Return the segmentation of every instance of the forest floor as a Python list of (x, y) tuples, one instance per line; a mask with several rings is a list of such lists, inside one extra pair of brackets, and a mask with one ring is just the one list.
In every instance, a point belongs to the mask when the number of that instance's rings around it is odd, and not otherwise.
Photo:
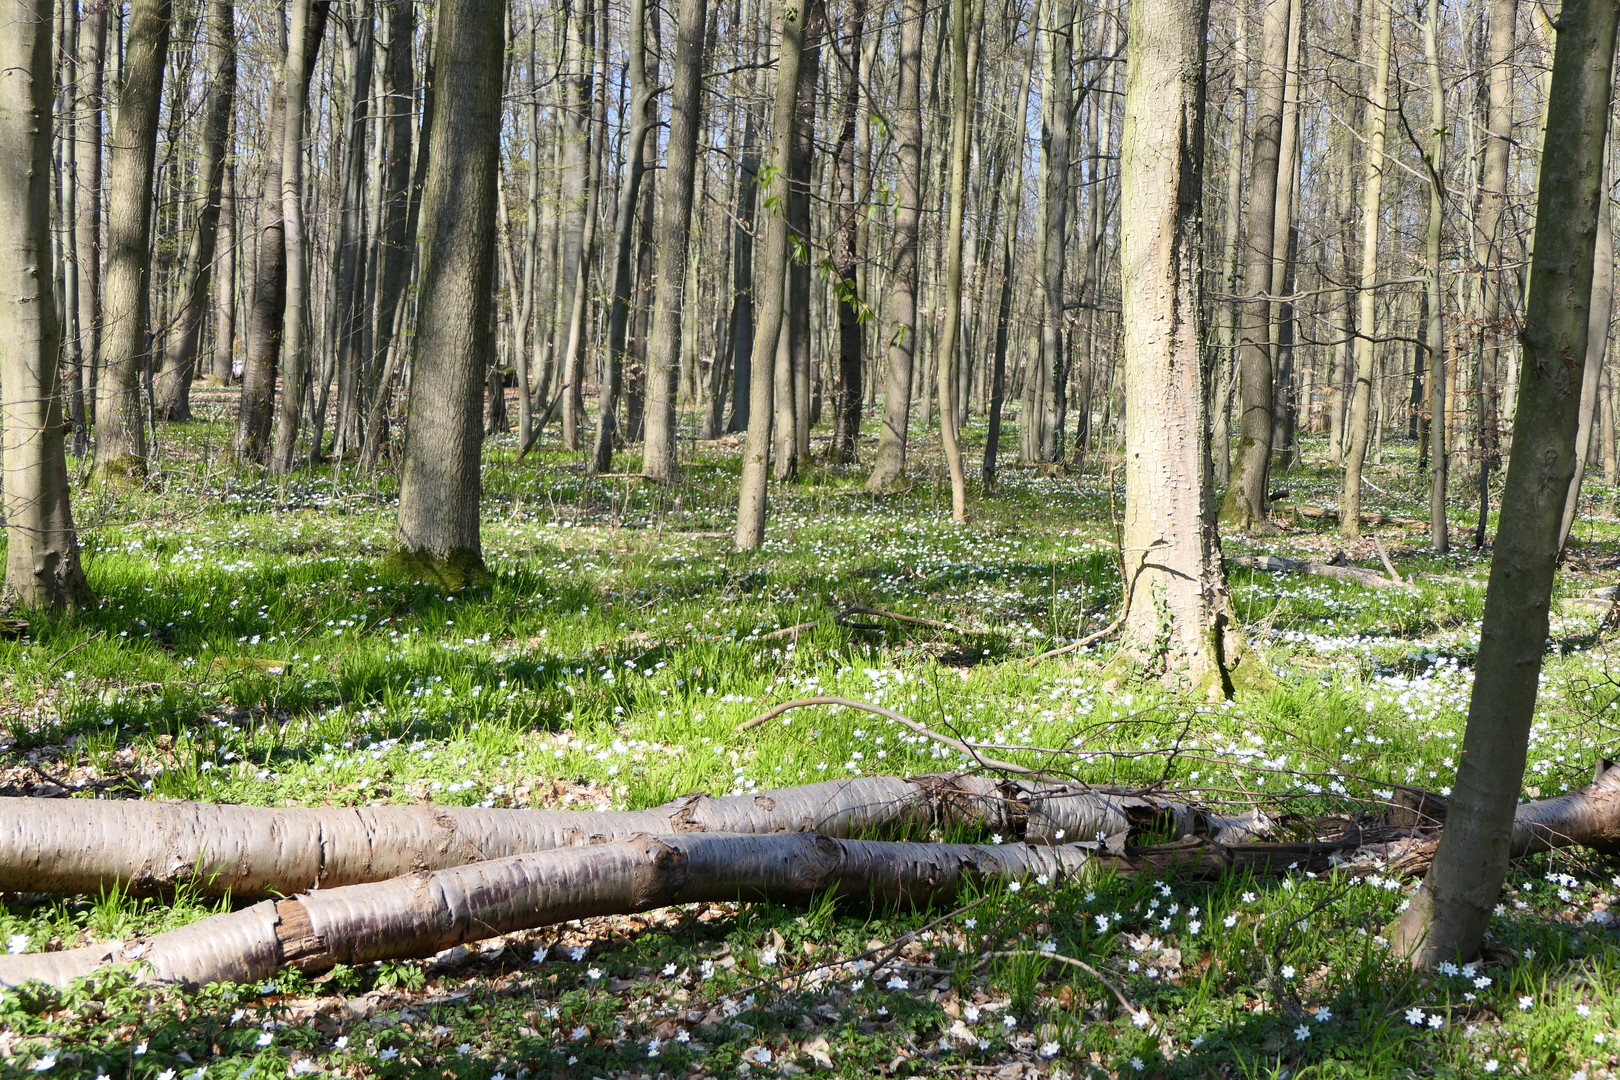
[[(777, 701), (823, 693), (868, 700), (997, 749), (997, 755), (1097, 782), (1179, 788), (1210, 805), (1263, 806), (1280, 819), (1377, 808), (1396, 782), (1449, 791), (1471, 683), (1484, 591), (1454, 579), (1391, 592), (1318, 577), (1233, 570), (1230, 581), (1247, 638), (1278, 677), (1272, 689), (1215, 707), (1167, 696), (1154, 684), (1102, 685), (1111, 642), (1031, 665), (1024, 659), (1110, 623), (1120, 604), (1107, 458), (1063, 474), (1006, 465), (996, 494), (972, 493), (970, 526), (953, 526), (942, 463), (927, 445), (914, 454), (910, 489), (880, 498), (861, 492), (866, 469), (807, 462), (797, 483), (774, 487), (765, 550), (731, 551), (737, 445), (683, 443), (684, 477), (674, 486), (583, 475), (577, 456), (548, 451), (515, 465), (513, 436), (489, 441), (483, 535), (491, 580), (457, 596), (380, 575), (394, 519), (394, 478), (321, 468), (277, 484), (230, 469), (222, 417), (166, 429), (156, 489), (117, 496), (82, 490), (75, 505), (97, 609), (34, 621), (27, 640), (0, 643), (0, 794), (330, 806), (373, 802), (634, 809), (690, 792), (737, 793), (856, 774), (937, 772), (966, 766), (959, 754), (880, 718), (831, 708), (805, 709), (741, 734), (737, 727)], [(123, 976), (0, 995), (0, 1069), (9, 1074), (173, 1080), (292, 1076), (491, 1078), (930, 1075), (1015, 1077), (1613, 1076), (1620, 1067), (1620, 865), (1571, 850), (1516, 866), (1481, 963), (1415, 976), (1392, 958), (1380, 936), (1415, 883), (1374, 874), (1205, 881), (1123, 879), (1007, 883), (952, 911), (883, 910), (848, 901), (795, 909), (755, 903), (711, 904), (524, 932), (431, 958), (189, 993), (133, 988)], [(1544, 798), (1589, 780), (1594, 755), (1620, 750), (1620, 671), (1612, 676), (1600, 605), (1573, 600), (1555, 618), (1525, 792)], [(222, 907), (190, 893), (159, 901), (114, 893), (89, 897), (4, 896), (0, 935), (12, 951), (45, 951), (184, 924)], [(1423, 526), (1388, 525), (1347, 548), (1322, 521), (1280, 510), (1276, 536), (1226, 539), (1226, 555), (1278, 554), (1380, 568), (1374, 534), (1400, 571), (1484, 580), (1488, 559), (1467, 548), (1436, 558)], [(1620, 562), (1615, 490), (1591, 481), (1562, 598), (1615, 582)], [(1421, 518), (1428, 491), (1411, 443), (1391, 440), (1370, 475), (1367, 510)], [(1314, 442), (1304, 463), (1274, 481), (1294, 508), (1334, 506), (1337, 477)], [(826, 618), (854, 604), (949, 623), (948, 628), (873, 618), (851, 627)], [(1459, 477), (1452, 502), (1457, 540), (1471, 539), (1473, 490)], [(917, 935), (879, 971), (869, 961), (908, 930)], [(795, 636), (770, 632), (822, 618)]]

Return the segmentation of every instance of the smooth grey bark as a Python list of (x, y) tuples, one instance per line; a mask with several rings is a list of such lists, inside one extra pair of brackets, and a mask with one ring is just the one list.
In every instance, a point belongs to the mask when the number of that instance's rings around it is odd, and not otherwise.
[(210, 0), (207, 12), (207, 38), (210, 58), (202, 130), (201, 160), (198, 169), (203, 201), (194, 225), (180, 290), (179, 308), (171, 328), (157, 384), (159, 415), (170, 422), (191, 420), (189, 393), (195, 372), (203, 320), (213, 282), (223, 194), (224, 171), (229, 152), (231, 118), (235, 97), (236, 67), (235, 13), (233, 0)]
[(1409, 907), (1389, 931), (1393, 946), (1418, 967), (1475, 956), (1498, 900), (1511, 853), (1513, 825), (1546, 644), (1562, 514), (1575, 467), (1574, 445), (1587, 352), (1598, 220), (1607, 205), (1602, 166), (1611, 101), (1618, 6), (1607, 0), (1565, 0), (1560, 14), (1538, 195), (1537, 230), (1525, 324), (1517, 420), (1488, 587), (1467, 725), (1446, 824), (1431, 867)]
[[(1003, 235), (1000, 284), (990, 377), (990, 398), (987, 410), (987, 433), (982, 466), (983, 489), (988, 493), (995, 487), (1007, 377), (1006, 364), (1012, 316), (1012, 303), (1016, 272), (1015, 256), (1022, 213), (1026, 125), (1014, 122), (1010, 127), (1008, 147), (1001, 174), (1012, 173), (1006, 204), (1009, 209)], [(1037, 58), (1038, 34), (1030, 32), (1028, 58), (1022, 74), (1014, 117), (1027, 116), (1029, 94)], [(1043, 0), (1034, 0), (1030, 16), (1032, 28), (1039, 26)]]
[(1129, 597), (1125, 628), (1126, 652), (1203, 696), (1224, 697), (1233, 689), (1225, 667), (1237, 658), (1214, 506), (1209, 445), (1209, 368), (1203, 341), (1201, 205), (1205, 101), (1203, 78), (1208, 12), (1207, 0), (1137, 0), (1131, 6), (1121, 162), (1121, 278), (1126, 459), (1123, 549)]
[(565, 102), (561, 114), (563, 168), (562, 221), (560, 241), (558, 307), (553, 337), (561, 399), (563, 443), (568, 450), (580, 450), (580, 429), (583, 418), (583, 325), (588, 304), (588, 291), (600, 173), (600, 142), (596, 137), (595, 102), (605, 103), (606, 86), (596, 86), (589, 46), (593, 22), (593, 0), (568, 0), (565, 19), (565, 67), (572, 66), (563, 76)]
[(1478, 402), (1478, 434), (1480, 451), (1479, 510), (1474, 540), (1476, 548), (1483, 548), (1488, 532), (1491, 475), (1499, 460), (1497, 382), (1504, 355), (1512, 350), (1512, 320), (1504, 300), (1518, 292), (1504, 275), (1504, 229), (1506, 221), (1510, 148), (1513, 137), (1513, 57), (1516, 36), (1517, 0), (1488, 0), (1488, 47), (1490, 67), (1487, 90), (1486, 139), (1480, 173), (1480, 194), (1476, 217), (1476, 256), (1480, 269), (1482, 342)]
[(422, 204), (420, 297), (395, 545), (390, 561), (399, 571), (455, 589), (481, 578), (483, 570), (479, 525), (484, 374), (490, 347), (506, 0), (464, 0), (438, 9), (434, 65), (443, 98), (456, 106), (435, 112)]
[(925, 4), (922, 0), (905, 0), (898, 45), (896, 102), (893, 113), (897, 149), (896, 206), (893, 231), (894, 263), (891, 291), (885, 316), (888, 369), (884, 395), (884, 413), (873, 472), (865, 484), (869, 491), (888, 491), (901, 484), (905, 469), (912, 381), (918, 329), (916, 303), (921, 202), (922, 117), (920, 91)]
[[(259, 197), (257, 249), (248, 305), (248, 335), (233, 452), (238, 465), (264, 465), (270, 449), (278, 370), (280, 366), (287, 283), (283, 180), (283, 138), (267, 136)], [(330, 0), (314, 0), (310, 6), (304, 50), (303, 87), (299, 95), (305, 97), (330, 9)], [(284, 73), (278, 73), (270, 91), (264, 131), (279, 134), (285, 131), (287, 91)]]
[(1447, 450), (1448, 430), (1447, 420), (1441, 246), (1444, 209), (1445, 141), (1446, 134), (1445, 101), (1438, 49), (1439, 0), (1429, 0), (1423, 32), (1431, 105), (1431, 143), (1425, 154), (1429, 183), (1429, 205), (1425, 237), (1428, 310), (1425, 345), (1429, 355), (1430, 447), (1432, 466), (1430, 498), (1430, 528), (1432, 548), (1441, 554), (1449, 551), (1449, 529), (1446, 503), (1449, 461)]
[[(1229, 298), (1236, 297), (1241, 286), (1239, 241), (1241, 236), (1242, 210), (1243, 148), (1248, 129), (1248, 19), (1241, 11), (1237, 17), (1234, 50), (1232, 61), (1233, 79), (1229, 94), (1233, 112), (1225, 141), (1227, 146), (1227, 165), (1221, 257), (1219, 272), (1223, 289)], [(1219, 328), (1220, 340), (1212, 403), (1213, 457), (1216, 484), (1224, 489), (1231, 479), (1231, 444), (1229, 418), (1232, 390), (1236, 382), (1239, 311), (1234, 299), (1229, 299), (1220, 309)]]
[(1273, 283), (1276, 207), (1289, 35), (1291, 0), (1268, 0), (1264, 9), (1259, 74), (1257, 79), (1244, 247), (1244, 290), (1249, 298), (1243, 302), (1238, 318), (1239, 440), (1233, 459), (1231, 477), (1220, 512), (1220, 522), (1244, 531), (1267, 529), (1267, 499), (1274, 415), (1274, 393), (1269, 294)]
[[(1596, 227), (1593, 280), (1587, 338), (1587, 363), (1583, 373), (1580, 409), (1574, 449), (1574, 476), (1569, 488), (1560, 524), (1558, 546), (1561, 557), (1567, 549), (1574, 522), (1578, 514), (1580, 493), (1591, 451), (1593, 431), (1598, 423), (1599, 392), (1610, 340), (1610, 328), (1614, 305), (1615, 278), (1614, 265), (1615, 246), (1610, 201), (1606, 197), (1600, 206)], [(1603, 158), (1603, 192), (1609, 191), (1612, 170), (1610, 148), (1606, 143)]]
[(147, 445), (139, 383), (149, 350), (149, 278), (157, 131), (172, 15), (172, 0), (131, 0), (129, 16), (108, 185), (106, 273), (103, 296), (103, 323), (93, 481), (118, 485), (143, 483), (147, 474)]
[(1380, 336), (1377, 329), (1376, 284), (1385, 151), (1391, 59), (1392, 13), (1390, 5), (1379, 3), (1375, 5), (1376, 24), (1370, 36), (1372, 81), (1365, 109), (1365, 174), (1362, 193), (1362, 233), (1360, 279), (1356, 325), (1354, 387), (1347, 418), (1348, 442), (1340, 502), (1340, 534), (1348, 538), (1360, 537), (1361, 476), (1367, 453), (1373, 417), (1373, 388), (1376, 359), (1375, 340)]
[(805, 32), (805, 11), (793, 0), (779, 0), (778, 15), (780, 44), (772, 115), (770, 159), (775, 205), (764, 215), (762, 248), (756, 273), (758, 324), (753, 342), (750, 423), (744, 449), (734, 545), (740, 550), (758, 549), (764, 541), (775, 381), (767, 375), (773, 370), (782, 328), (789, 253), (789, 225), (785, 209), (787, 181), (792, 165)]
[(75, 201), (77, 216), (75, 235), (79, 309), (77, 321), (80, 363), (74, 389), (81, 399), (75, 417), (74, 453), (81, 456), (89, 450), (89, 427), (94, 422), (101, 348), (102, 248), (102, 130), (104, 107), (103, 84), (107, 11), (83, 11), (79, 17), (75, 153), (77, 191)]
[[(752, 358), (755, 335), (755, 301), (753, 271), (757, 215), (759, 155), (754, 107), (751, 102), (744, 106), (743, 128), (739, 154), (733, 249), (729, 346), (732, 371), (732, 411), (725, 429), (730, 433), (744, 432), (750, 427), (753, 377)], [(759, 85), (759, 68), (755, 68), (755, 87)], [(759, 63), (759, 48), (756, 44), (755, 63)]]
[(289, 0), (288, 52), (282, 78), (286, 91), (282, 132), (280, 193), (283, 231), (285, 296), (282, 311), (282, 379), (281, 408), (275, 431), (275, 440), (269, 464), (271, 473), (282, 474), (292, 471), (303, 406), (305, 382), (311, 371), (307, 327), (309, 299), (303, 204), (303, 144), (308, 84), (299, 78), (309, 46), (310, 0)]
[(1286, 471), (1293, 463), (1296, 420), (1295, 309), (1289, 298), (1295, 289), (1295, 265), (1297, 261), (1297, 195), (1303, 159), (1300, 104), (1300, 61), (1302, 42), (1304, 0), (1295, 0), (1290, 4), (1277, 186), (1272, 231), (1273, 261), (1271, 287), (1281, 298), (1271, 306), (1269, 340), (1273, 349), (1273, 409), (1272, 462), (1268, 470)]
[[(968, 187), (970, 120), (973, 109), (975, 49), (971, 58), (969, 46), (970, 25), (979, 21), (972, 0), (952, 0), (951, 47), (952, 58), (951, 149), (949, 183), (949, 206), (944, 239), (946, 267), (944, 324), (936, 346), (941, 439), (951, 483), (953, 520), (961, 525), (967, 522), (966, 481), (958, 430), (961, 414), (959, 396), (959, 340), (962, 318), (963, 262), (963, 237)], [(981, 13), (984, 0), (978, 0), (978, 9)]]
[(222, 181), (215, 263), (211, 294), (213, 305), (213, 345), (206, 373), (220, 385), (227, 385), (233, 381), (237, 310), (237, 247), (238, 237), (236, 201), (235, 167), (227, 163)]
[(658, 267), (654, 299), (654, 318), (647, 365), (642, 473), (666, 480), (675, 474), (678, 374), (684, 313), (683, 308), (693, 205), (702, 91), (701, 80), (707, 4), (702, 0), (681, 0), (677, 21), (669, 137), (657, 247)]
[(50, 269), (53, 118), (52, 0), (5, 0), (0, 10), (0, 118), (0, 342), (0, 387), (0, 470), (4, 476), (6, 562), (4, 582), (0, 586), (0, 608), (72, 608), (91, 600), (82, 570), (70, 504), (59, 368), (61, 335)]
[(1044, 210), (1039, 245), (1039, 273), (1045, 304), (1041, 314), (1041, 377), (1031, 384), (1037, 392), (1025, 394), (1029, 404), (1020, 421), (1029, 428), (1027, 447), (1031, 461), (1056, 462), (1061, 458), (1061, 420), (1058, 415), (1065, 365), (1065, 294), (1069, 236), (1068, 213), (1072, 197), (1070, 181), (1075, 97), (1073, 84), (1074, 38), (1080, 25), (1076, 17), (1076, 5), (1068, 0), (1055, 0), (1052, 27), (1048, 36), (1047, 71), (1043, 89), (1042, 192)]
[(837, 184), (836, 211), (832, 260), (838, 316), (838, 378), (831, 461), (848, 464), (856, 459), (862, 415), (865, 358), (862, 303), (857, 276), (860, 209), (858, 205), (855, 158), (861, 97), (862, 48), (866, 14), (866, 0), (851, 0), (845, 11), (841, 41), (834, 46), (846, 54), (839, 135), (833, 154)]

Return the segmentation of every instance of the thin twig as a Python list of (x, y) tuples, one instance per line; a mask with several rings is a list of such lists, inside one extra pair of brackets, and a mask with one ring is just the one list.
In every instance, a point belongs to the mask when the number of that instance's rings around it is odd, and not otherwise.
[(895, 711), (870, 703), (834, 696), (819, 696), (791, 700), (779, 704), (747, 721), (734, 730), (739, 734), (761, 725), (793, 709), (822, 705), (850, 708), (868, 712), (888, 718), (917, 733), (966, 754), (982, 767), (1025, 775), (1041, 775), (1040, 771), (1006, 761), (983, 757), (971, 744), (936, 732), (926, 726)]
[(1111, 519), (1114, 527), (1116, 542), (1116, 554), (1121, 578), (1122, 606), (1118, 617), (1106, 627), (1077, 641), (1028, 658), (1024, 662), (1035, 663), (1077, 650), (1113, 634), (1124, 624), (1129, 615), (1131, 603), (1130, 579), (1125, 567), (1123, 538), (1117, 511), (1114, 477), (1118, 467), (1110, 469), (1108, 488), (1110, 496)]

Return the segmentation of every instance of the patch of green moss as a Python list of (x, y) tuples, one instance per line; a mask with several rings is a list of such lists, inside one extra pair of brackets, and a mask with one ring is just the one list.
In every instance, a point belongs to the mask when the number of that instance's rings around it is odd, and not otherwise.
[(489, 575), (479, 551), (466, 548), (455, 548), (443, 556), (427, 550), (413, 550), (397, 548), (384, 558), (379, 570), (386, 579), (433, 583), (450, 592), (458, 592), (465, 588), (483, 583)]
[(86, 486), (105, 485), (118, 490), (132, 490), (144, 487), (148, 479), (148, 469), (146, 460), (138, 455), (128, 454), (103, 463), (94, 464), (86, 477)]

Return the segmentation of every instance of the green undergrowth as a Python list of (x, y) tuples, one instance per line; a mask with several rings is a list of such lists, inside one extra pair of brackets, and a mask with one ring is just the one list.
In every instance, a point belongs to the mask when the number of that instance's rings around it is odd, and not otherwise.
[[(1448, 792), (1455, 770), (1479, 632), (1488, 555), (1471, 550), (1473, 485), (1457, 478), (1451, 555), (1434, 555), (1422, 526), (1387, 525), (1352, 543), (1297, 509), (1334, 506), (1338, 479), (1316, 444), (1288, 475), (1277, 535), (1226, 538), (1226, 554), (1263, 553), (1382, 569), (1373, 534), (1415, 589), (1376, 591), (1325, 578), (1232, 569), (1229, 585), (1246, 640), (1275, 678), (1218, 706), (1104, 674), (1111, 641), (1033, 664), (1025, 659), (1110, 624), (1120, 605), (1108, 455), (1069, 473), (1004, 465), (995, 497), (971, 497), (972, 525), (952, 525), (943, 463), (925, 444), (897, 493), (864, 493), (865, 469), (806, 461), (796, 484), (774, 487), (764, 550), (731, 551), (738, 448), (697, 443), (670, 486), (624, 478), (638, 463), (625, 454), (608, 478), (586, 477), (577, 456), (544, 449), (519, 463), (510, 435), (487, 447), (482, 574), (434, 582), (391, 566), (395, 479), (327, 466), (274, 483), (220, 466), (229, 435), (203, 402), (200, 422), (168, 428), (162, 464), (141, 489), (85, 488), (76, 502), (96, 608), (31, 620), (27, 639), (0, 642), (0, 794), (197, 800), (280, 806), (414, 804), (603, 809), (651, 806), (689, 792), (742, 793), (855, 775), (940, 773), (974, 767), (960, 752), (874, 714), (812, 706), (741, 733), (744, 722), (788, 698), (835, 695), (876, 703), (1012, 761), (1092, 783), (1169, 787), (1231, 810), (1262, 803), (1285, 835), (1317, 817), (1377, 812), (1398, 783)], [(802, 908), (720, 903), (524, 932), (438, 957), (189, 993), (137, 989), (116, 972), (60, 992), (30, 988), (0, 995), (0, 1070), (23, 1075), (189, 1080), (279, 1075), (498, 1077), (972, 1074), (1153, 1077), (1608, 1076), (1618, 1066), (1620, 954), (1609, 912), (1620, 892), (1620, 866), (1571, 851), (1518, 866), (1478, 966), (1418, 976), (1396, 964), (1379, 937), (1413, 884), (1370, 868), (1274, 879), (1029, 881), (998, 885), (955, 908), (920, 911), (831, 899)], [(1549, 797), (1586, 781), (1595, 755), (1620, 748), (1620, 680), (1582, 591), (1611, 583), (1620, 558), (1610, 490), (1594, 483), (1559, 599), (1526, 780), (1527, 797)], [(174, 898), (5, 896), (0, 940), (30, 953), (159, 932), (237, 905), (190, 887)], [(1366, 510), (1415, 519), (1428, 490), (1408, 443), (1391, 443), (1372, 470)], [(840, 614), (855, 606), (945, 625)]]

